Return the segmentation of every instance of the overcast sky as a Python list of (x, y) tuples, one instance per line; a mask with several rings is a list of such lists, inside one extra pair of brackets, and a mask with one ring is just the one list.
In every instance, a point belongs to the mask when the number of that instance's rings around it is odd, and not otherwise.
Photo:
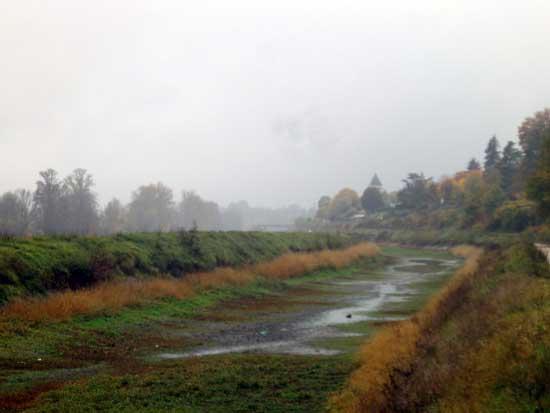
[(98, 0), (0, 0), (0, 191), (34, 186), (38, 171), (50, 167), (64, 174), (83, 166), (94, 174), (102, 203), (115, 195), (127, 202), (133, 189), (142, 184), (161, 181), (175, 189), (195, 189), (204, 197), (224, 204), (245, 198), (255, 205), (280, 206), (296, 202), (309, 207), (323, 194), (332, 194), (346, 185), (361, 192), (376, 171), (387, 189), (398, 189), (401, 179), (412, 170), (436, 177), (462, 169), (471, 156), (481, 156), (486, 142), (494, 132), (501, 140), (516, 139), (516, 129), (524, 118), (550, 105), (550, 0), (460, 0), (312, 1)]

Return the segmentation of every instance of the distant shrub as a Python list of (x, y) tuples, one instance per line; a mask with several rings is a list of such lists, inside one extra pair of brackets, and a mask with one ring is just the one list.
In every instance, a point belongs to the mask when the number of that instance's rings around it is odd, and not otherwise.
[(503, 265), (505, 271), (523, 273), (534, 276), (550, 278), (550, 267), (545, 256), (531, 243), (524, 242), (510, 247), (505, 253), (506, 259)]
[(90, 257), (89, 267), (90, 271), (90, 279), (91, 283), (100, 282), (106, 281), (112, 279), (115, 273), (117, 265), (116, 261), (116, 257), (110, 252), (104, 249), (99, 249), (94, 251)]
[(517, 232), (525, 230), (529, 226), (534, 225), (537, 221), (536, 205), (532, 202), (520, 200), (522, 201), (513, 201), (505, 203), (495, 211), (493, 219), (490, 225), (491, 229), (500, 229), (506, 231)]

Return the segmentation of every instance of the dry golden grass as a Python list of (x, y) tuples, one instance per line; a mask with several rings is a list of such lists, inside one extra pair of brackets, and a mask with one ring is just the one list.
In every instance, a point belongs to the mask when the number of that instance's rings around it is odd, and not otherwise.
[(362, 243), (343, 250), (324, 251), (307, 254), (288, 254), (271, 261), (240, 269), (226, 268), (219, 268), (209, 272), (197, 273), (180, 278), (161, 277), (145, 280), (110, 281), (85, 289), (52, 293), (44, 297), (17, 298), (0, 309), (0, 320), (55, 321), (66, 320), (79, 315), (103, 313), (107, 311), (114, 312), (128, 306), (144, 304), (162, 298), (172, 297), (178, 299), (190, 298), (200, 290), (219, 288), (230, 285), (240, 286), (251, 282), (260, 277), (278, 279), (285, 279), (306, 274), (313, 271), (328, 268), (342, 268), (349, 265), (356, 260), (377, 255), (380, 251), (374, 244)]
[(400, 376), (406, 376), (411, 369), (417, 353), (417, 344), (424, 330), (432, 327), (448, 311), (446, 307), (453, 296), (478, 268), (478, 262), (483, 250), (474, 247), (463, 246), (454, 248), (452, 252), (467, 259), (464, 265), (458, 270), (445, 288), (433, 298), (429, 302), (426, 307), (410, 320), (406, 320), (389, 326), (378, 333), (359, 350), (359, 368), (353, 372), (343, 390), (331, 398), (330, 403), (331, 411), (342, 413), (376, 413), (389, 412), (388, 403), (391, 396), (391, 386), (396, 385), (395, 380)]
[(364, 257), (374, 256), (379, 253), (378, 247), (369, 243), (362, 243), (340, 251), (332, 251), (326, 250), (318, 252), (306, 254), (302, 253), (285, 255), (272, 261), (255, 265), (252, 269), (252, 272), (267, 278), (285, 279), (297, 276), (323, 268), (329, 268), (336, 269), (345, 267), (351, 264), (352, 262)]

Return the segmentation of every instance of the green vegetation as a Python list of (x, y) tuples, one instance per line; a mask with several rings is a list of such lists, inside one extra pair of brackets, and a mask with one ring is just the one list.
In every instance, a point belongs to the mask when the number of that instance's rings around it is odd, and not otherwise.
[(66, 236), (62, 237), (8, 238), (0, 239), (0, 303), (15, 295), (44, 293), (49, 290), (72, 289), (91, 285), (97, 282), (119, 277), (137, 276), (148, 277), (165, 273), (180, 276), (190, 272), (208, 270), (221, 266), (240, 266), (268, 260), (289, 252), (307, 252), (345, 247), (351, 243), (350, 237), (345, 235), (309, 234), (304, 233), (212, 232), (183, 231), (178, 233), (157, 233), (123, 234), (110, 237), (86, 237)]
[(69, 385), (60, 390), (51, 392), (42, 397), (37, 406), (28, 412), (146, 412), (188, 412), (192, 413), (239, 412), (322, 412), (328, 395), (337, 388), (351, 369), (351, 361), (343, 357), (311, 357), (255, 355), (230, 355), (168, 362), (164, 362), (153, 370), (137, 374), (128, 374), (116, 377), (108, 375), (102, 375), (84, 383)]
[(543, 141), (541, 142), (540, 155), (537, 168), (534, 174), (529, 179), (527, 189), (527, 194), (529, 198), (536, 202), (540, 214), (546, 218), (550, 218), (550, 130), (548, 130), (543, 137)]
[(362, 229), (361, 234), (371, 241), (397, 243), (404, 245), (429, 246), (449, 246), (467, 244), (482, 246), (503, 245), (511, 245), (523, 239), (528, 240), (533, 238), (535, 234), (527, 233), (523, 234), (511, 233), (490, 233), (480, 230), (472, 230), (444, 229), (440, 230), (432, 229)]

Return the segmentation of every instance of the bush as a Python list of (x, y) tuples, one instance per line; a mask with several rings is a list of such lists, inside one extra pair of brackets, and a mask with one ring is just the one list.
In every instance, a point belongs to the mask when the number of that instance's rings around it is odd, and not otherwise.
[(550, 267), (545, 256), (531, 243), (524, 242), (511, 247), (505, 252), (506, 259), (503, 265), (505, 271), (523, 273), (533, 276), (550, 278)]
[(506, 231), (517, 232), (525, 230), (528, 227), (535, 224), (537, 221), (536, 205), (531, 202), (521, 200), (523, 201), (517, 201), (507, 202), (495, 211), (494, 217), (490, 225), (491, 229), (500, 229)]

